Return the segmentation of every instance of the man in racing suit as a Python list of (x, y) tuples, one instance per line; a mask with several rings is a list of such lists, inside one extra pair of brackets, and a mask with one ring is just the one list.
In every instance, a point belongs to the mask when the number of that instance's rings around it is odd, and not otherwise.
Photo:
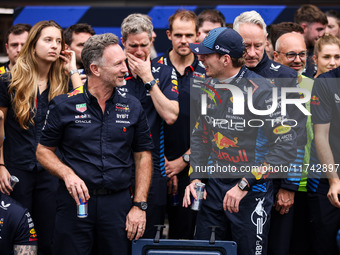
[[(198, 212), (195, 239), (208, 239), (210, 234), (209, 226), (218, 226), (216, 233), (216, 238), (222, 240), (231, 239), (237, 242), (239, 254), (266, 254), (269, 226), (268, 222), (273, 202), (272, 183), (267, 178), (271, 171), (272, 167), (283, 168), (296, 157), (295, 130), (290, 127), (288, 122), (281, 114), (280, 110), (275, 104), (280, 100), (280, 94), (275, 94), (274, 86), (260, 76), (244, 67), (243, 55), (244, 45), (242, 37), (234, 30), (227, 28), (217, 28), (212, 30), (201, 44), (190, 44), (191, 50), (196, 54), (206, 67), (206, 75), (217, 79), (219, 84), (214, 80), (210, 80), (206, 86), (209, 90), (210, 97), (207, 101), (206, 114), (203, 112), (193, 131), (191, 142), (191, 183), (186, 189), (183, 205), (187, 207), (191, 204), (190, 193), (196, 198), (195, 183), (209, 176), (207, 183), (201, 210)], [(269, 143), (270, 151), (258, 165), (254, 167), (260, 153), (257, 148), (262, 142)], [(261, 115), (256, 110), (268, 110), (265, 115)], [(213, 164), (207, 165), (208, 157)], [(223, 89), (216, 90), (220, 85)]]

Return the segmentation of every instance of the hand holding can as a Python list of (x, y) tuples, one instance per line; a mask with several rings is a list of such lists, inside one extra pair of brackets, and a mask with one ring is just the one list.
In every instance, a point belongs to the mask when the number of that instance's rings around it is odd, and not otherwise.
[(10, 184), (12, 188), (13, 189), (15, 185), (19, 182), (19, 180), (16, 176), (12, 175), (11, 176), (9, 180)]
[(192, 202), (191, 209), (195, 211), (199, 211), (201, 208), (202, 203), (203, 199), (203, 197), (205, 189), (205, 184), (200, 182), (196, 182), (195, 184), (195, 188), (197, 196), (197, 199), (192, 198)]

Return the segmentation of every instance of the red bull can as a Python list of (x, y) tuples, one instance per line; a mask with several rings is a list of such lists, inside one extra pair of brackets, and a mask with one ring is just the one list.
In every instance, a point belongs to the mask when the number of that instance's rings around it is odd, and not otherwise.
[(82, 201), (79, 197), (80, 203), (79, 207), (78, 205), (77, 208), (77, 217), (80, 218), (86, 218), (88, 215), (88, 201), (82, 202)]
[(9, 180), (10, 184), (12, 188), (13, 189), (15, 185), (19, 182), (19, 180), (16, 176), (12, 175)]
[(197, 198), (197, 200), (193, 198), (192, 197), (192, 202), (191, 209), (195, 211), (199, 211), (201, 208), (203, 197), (204, 192), (205, 188), (205, 184), (204, 183), (196, 182), (195, 184), (195, 188), (198, 200)]

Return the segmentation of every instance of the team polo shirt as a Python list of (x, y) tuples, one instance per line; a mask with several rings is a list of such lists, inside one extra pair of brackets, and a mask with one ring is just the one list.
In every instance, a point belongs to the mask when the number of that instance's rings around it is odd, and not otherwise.
[(37, 235), (34, 228), (34, 224), (30, 215), (27, 209), (25, 209), (9, 196), (5, 195), (0, 192), (0, 253), (4, 255), (8, 255), (12, 252), (14, 245), (37, 245)]
[(84, 86), (79, 87), (68, 94), (58, 96), (51, 101), (49, 108), (49, 112), (46, 118), (46, 123), (43, 129), (40, 143), (45, 146), (50, 147), (59, 147), (62, 157), (62, 161), (67, 165), (74, 170), (77, 175), (84, 181), (89, 189), (100, 188), (104, 188), (116, 191), (122, 190), (130, 187), (134, 160), (133, 156), (133, 152), (147, 151), (153, 149), (149, 126), (143, 109), (137, 99), (127, 94), (115, 89), (111, 97), (106, 102), (104, 114), (96, 99), (88, 90), (86, 81)]
[[(133, 95), (139, 100), (146, 114), (150, 126), (154, 148), (152, 151), (154, 174), (153, 172), (154, 177), (166, 176), (164, 164), (165, 163), (164, 156), (164, 121), (157, 112), (149, 92), (145, 89), (143, 81), (138, 77), (134, 78), (130, 71), (125, 75), (126, 85), (119, 88), (121, 92)], [(158, 86), (164, 95), (170, 100), (178, 101), (178, 82), (176, 73), (174, 69), (168, 66), (159, 64), (155, 59), (151, 61), (151, 68), (152, 74), (156, 81)]]
[(36, 108), (34, 111), (34, 125), (27, 123), (28, 127), (26, 130), (20, 127), (13, 109), (12, 104), (11, 96), (9, 92), (10, 78), (10, 74), (6, 73), (1, 76), (0, 81), (0, 106), (8, 108), (7, 115), (5, 122), (5, 130), (6, 138), (3, 145), (4, 155), (4, 159), (6, 166), (9, 170), (14, 169), (25, 171), (31, 171), (40, 165), (36, 159), (35, 153), (41, 134), (41, 130), (47, 113), (48, 107), (49, 83), (46, 90), (41, 93), (37, 92)]
[(177, 75), (178, 81), (178, 88), (179, 96), (178, 94), (179, 106), (179, 113), (178, 117), (176, 121), (173, 125), (165, 125), (165, 154), (168, 160), (173, 160), (178, 158), (182, 156), (190, 147), (190, 127), (194, 127), (194, 123), (190, 124), (190, 119), (195, 119), (190, 117), (191, 111), (190, 102), (191, 92), (190, 90), (193, 79), (200, 79), (204, 81), (206, 77), (205, 72), (205, 68), (203, 64), (199, 61), (197, 55), (194, 55), (194, 61), (190, 66), (186, 67), (183, 76), (179, 73), (171, 62), (169, 55), (169, 52), (173, 49), (171, 48), (161, 57), (157, 58), (157, 62), (171, 67), (175, 69)]
[[(313, 124), (326, 124), (330, 123), (329, 138), (329, 142), (334, 159), (335, 164), (340, 164), (340, 88), (340, 67), (326, 73), (322, 74), (315, 79), (312, 92), (311, 103), (312, 120)], [(323, 171), (316, 166), (316, 167), (309, 169), (309, 178), (314, 179), (310, 181), (308, 179), (308, 189), (320, 193), (327, 194), (329, 187), (327, 176)], [(336, 169), (339, 176), (340, 169)]]

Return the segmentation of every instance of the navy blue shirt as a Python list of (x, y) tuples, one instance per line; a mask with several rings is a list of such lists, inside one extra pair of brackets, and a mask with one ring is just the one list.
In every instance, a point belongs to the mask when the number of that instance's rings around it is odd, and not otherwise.
[(14, 245), (37, 245), (37, 235), (34, 228), (34, 224), (28, 210), (23, 208), (20, 204), (10, 197), (0, 192), (0, 250), (2, 255), (7, 255), (11, 254)]
[(133, 156), (133, 152), (139, 152), (153, 149), (149, 126), (144, 111), (137, 99), (125, 93), (122, 93), (115, 89), (110, 99), (106, 100), (105, 112), (103, 113), (95, 97), (87, 90), (87, 84), (78, 88), (66, 95), (60, 95), (52, 100), (49, 107), (49, 112), (46, 118), (46, 125), (44, 126), (40, 142), (43, 145), (49, 147), (59, 147), (62, 157), (62, 161), (67, 165), (74, 170), (77, 175), (84, 181), (89, 189), (100, 188), (104, 188), (116, 191), (122, 190), (130, 187), (131, 183), (132, 170), (134, 161)]
[[(126, 85), (119, 88), (122, 93), (130, 94), (136, 97), (140, 102), (145, 111), (149, 123), (151, 128), (152, 139), (154, 144), (154, 148), (152, 151), (154, 174), (154, 176), (166, 176), (164, 164), (165, 163), (164, 156), (164, 120), (160, 116), (156, 110), (149, 92), (145, 89), (143, 81), (138, 76), (136, 80), (130, 72), (125, 77)], [(157, 82), (158, 86), (164, 95), (170, 100), (178, 101), (178, 84), (176, 72), (173, 68), (157, 63), (156, 60), (151, 60), (151, 68), (152, 74)]]
[(193, 126), (193, 124), (190, 125), (190, 119), (195, 119), (190, 116), (191, 112), (190, 103), (191, 83), (193, 82), (193, 78), (205, 80), (206, 77), (204, 65), (199, 61), (197, 55), (194, 55), (194, 61), (190, 66), (186, 67), (183, 76), (178, 72), (171, 62), (169, 55), (169, 52), (173, 49), (169, 49), (167, 53), (157, 59), (157, 62), (171, 67), (175, 69), (178, 79), (178, 88), (179, 94), (178, 98), (179, 102), (179, 113), (178, 117), (176, 121), (173, 125), (165, 125), (165, 154), (168, 160), (173, 160), (178, 158), (184, 154), (190, 147), (190, 139), (191, 129)]
[(7, 115), (5, 122), (5, 134), (6, 138), (3, 145), (4, 155), (4, 161), (9, 171), (13, 169), (25, 171), (33, 171), (37, 166), (41, 171), (42, 169), (35, 156), (36, 148), (40, 138), (42, 129), (48, 108), (49, 83), (46, 90), (41, 93), (37, 92), (37, 97), (35, 113), (33, 119), (34, 125), (27, 123), (28, 129), (22, 129), (17, 120), (13, 110), (11, 96), (9, 92), (10, 78), (10, 73), (4, 73), (0, 79), (0, 106), (8, 108)]
[[(312, 92), (311, 103), (312, 120), (313, 124), (326, 124), (330, 123), (329, 138), (329, 142), (334, 159), (335, 164), (340, 164), (340, 88), (340, 67), (339, 67), (331, 71), (322, 74), (315, 79)], [(308, 180), (308, 189), (312, 191), (318, 192), (323, 194), (327, 194), (329, 187), (327, 176), (318, 166), (313, 166), (313, 168), (309, 168), (309, 173), (308, 177), (312, 180)], [(340, 169), (338, 167), (337, 172), (339, 176)]]

